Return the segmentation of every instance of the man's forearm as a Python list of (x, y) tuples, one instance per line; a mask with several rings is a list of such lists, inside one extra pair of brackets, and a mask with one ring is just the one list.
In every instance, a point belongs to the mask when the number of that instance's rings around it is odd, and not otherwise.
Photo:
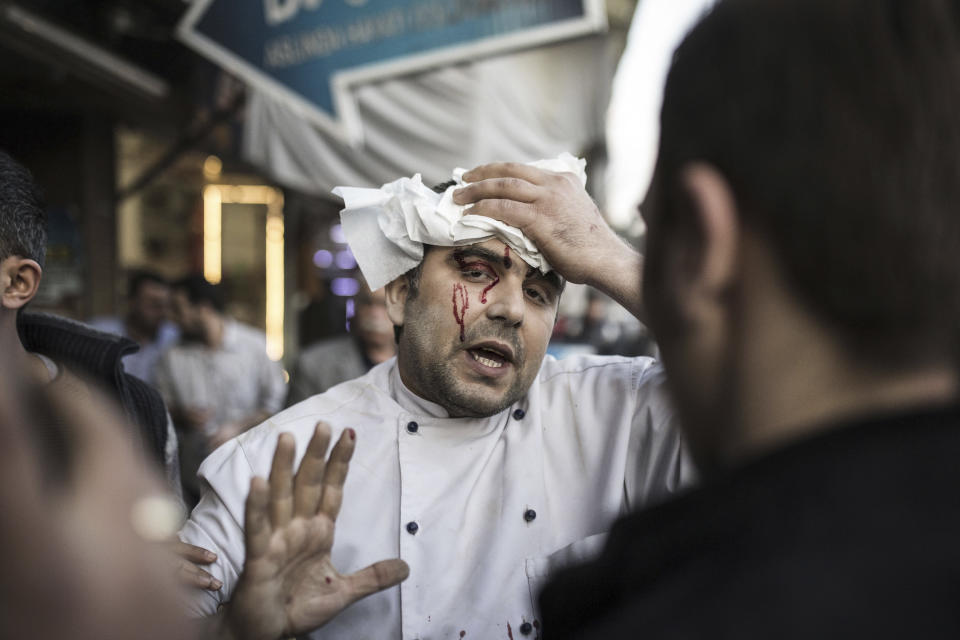
[(632, 247), (623, 240), (618, 238), (619, 246), (612, 246), (609, 254), (605, 253), (603, 262), (597, 265), (586, 283), (609, 296), (626, 309), (635, 317), (642, 321), (642, 279), (643, 257)]
[(200, 619), (196, 621), (196, 635), (201, 638), (213, 640), (241, 640), (238, 636), (232, 632), (232, 630), (227, 623), (226, 613), (222, 607), (215, 615), (205, 618)]
[(230, 615), (236, 612), (231, 611), (232, 603), (222, 604), (215, 615), (198, 620), (195, 631), (202, 640), (280, 640), (287, 635), (278, 635), (274, 637), (267, 636), (251, 628), (249, 624), (244, 623), (243, 616)]

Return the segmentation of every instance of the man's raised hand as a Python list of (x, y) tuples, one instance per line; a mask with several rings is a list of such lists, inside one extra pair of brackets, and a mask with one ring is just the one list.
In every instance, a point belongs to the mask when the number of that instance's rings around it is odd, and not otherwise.
[(409, 575), (409, 567), (400, 559), (381, 561), (350, 575), (341, 575), (332, 565), (330, 555), (334, 539), (335, 522), (341, 506), (344, 483), (357, 436), (352, 429), (345, 430), (327, 458), (325, 454), (330, 440), (330, 427), (322, 422), (317, 425), (295, 478), (293, 472), (295, 444), (291, 433), (282, 433), (279, 438), (268, 481), (258, 477), (253, 477), (246, 505), (246, 561), (233, 598), (225, 608), (223, 622), (232, 637), (248, 640), (269, 640), (306, 633), (323, 625), (356, 600), (398, 584)]
[(454, 192), (453, 201), (460, 205), (472, 205), (464, 212), (500, 220), (519, 229), (533, 242), (557, 272), (571, 282), (589, 284), (609, 295), (639, 318), (642, 313), (641, 279), (642, 257), (614, 233), (574, 174), (553, 172), (518, 163), (495, 163), (478, 167), (464, 174), (463, 179), (470, 184)]
[(518, 163), (494, 163), (478, 167), (464, 174), (463, 179), (470, 184), (453, 193), (454, 203), (461, 205), (473, 205), (465, 213), (491, 217), (518, 228), (537, 245), (553, 268), (571, 282), (594, 284), (611, 259), (617, 259), (619, 252), (633, 253), (612, 230), (574, 174), (553, 172)]

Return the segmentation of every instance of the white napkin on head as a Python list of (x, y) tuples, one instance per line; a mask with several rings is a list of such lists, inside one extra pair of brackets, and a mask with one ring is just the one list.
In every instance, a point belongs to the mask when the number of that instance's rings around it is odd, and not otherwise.
[[(337, 186), (332, 192), (345, 200), (341, 214), (341, 225), (346, 239), (371, 290), (377, 290), (421, 263), (424, 245), (455, 246), (479, 243), (495, 237), (501, 240), (529, 265), (545, 273), (550, 272), (550, 266), (536, 247), (519, 229), (488, 217), (462, 214), (466, 207), (452, 203), (453, 191), (464, 185), (462, 177), (466, 170), (458, 167), (452, 174), (455, 184), (440, 195), (422, 183), (420, 174), (387, 183), (378, 189)], [(582, 185), (586, 184), (585, 161), (565, 152), (556, 157), (527, 164), (547, 171), (575, 173)]]

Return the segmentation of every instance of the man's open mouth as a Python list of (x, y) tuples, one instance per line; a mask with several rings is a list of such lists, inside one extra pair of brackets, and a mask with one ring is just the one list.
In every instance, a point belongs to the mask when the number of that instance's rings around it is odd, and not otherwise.
[(494, 368), (501, 368), (513, 361), (513, 353), (511, 348), (507, 345), (493, 342), (486, 342), (471, 347), (467, 350), (474, 360), (487, 367)]
[(497, 368), (504, 366), (507, 361), (498, 353), (484, 349), (470, 349), (469, 352), (475, 360), (488, 367)]

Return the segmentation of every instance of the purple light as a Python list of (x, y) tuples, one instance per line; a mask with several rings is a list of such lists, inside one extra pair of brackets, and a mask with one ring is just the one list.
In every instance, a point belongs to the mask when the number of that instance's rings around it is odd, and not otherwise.
[(352, 320), (355, 316), (355, 298), (351, 297), (346, 300), (345, 328), (348, 333), (352, 330), (351, 329)]
[(333, 262), (333, 254), (327, 250), (322, 249), (315, 252), (313, 256), (313, 262), (315, 266), (322, 269), (330, 267)]
[(342, 297), (350, 297), (356, 295), (358, 292), (360, 287), (359, 283), (355, 278), (334, 278), (331, 283), (331, 290), (334, 295)]
[(341, 224), (338, 224), (331, 227), (329, 232), (330, 238), (333, 242), (340, 244), (346, 244), (346, 239), (343, 232)]
[(337, 267), (344, 270), (349, 270), (354, 268), (357, 264), (352, 252), (348, 249), (346, 249), (337, 253), (335, 259)]

